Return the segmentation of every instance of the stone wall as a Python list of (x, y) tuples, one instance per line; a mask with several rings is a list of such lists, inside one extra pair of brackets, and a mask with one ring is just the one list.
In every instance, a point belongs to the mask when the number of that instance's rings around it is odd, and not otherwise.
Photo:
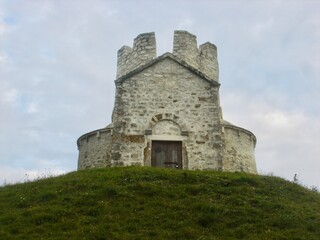
[(103, 167), (112, 166), (113, 162), (111, 161), (112, 139), (112, 128), (104, 128), (106, 129), (101, 129), (93, 131), (89, 133), (85, 134), (78, 139), (77, 143), (79, 151), (78, 169), (82, 169), (96, 167)]
[[(219, 87), (203, 79), (170, 58), (164, 58), (164, 59), (134, 75), (117, 84), (116, 97), (115, 105), (113, 115), (113, 123), (115, 127), (114, 134), (135, 135), (144, 135), (146, 130), (151, 130), (152, 134), (148, 135), (144, 143), (133, 145), (129, 143), (123, 144), (119, 143), (119, 153), (123, 162), (130, 163), (149, 163), (151, 159), (144, 159), (143, 154), (150, 157), (150, 147), (145, 150), (146, 146), (151, 146), (151, 141), (155, 139), (159, 139), (159, 131), (157, 125), (152, 128), (152, 121), (169, 120), (166, 125), (171, 124), (168, 129), (175, 127), (183, 128), (188, 135), (184, 141), (185, 147), (188, 154), (188, 158), (193, 160), (185, 168), (196, 169), (219, 169), (221, 166), (221, 156), (220, 152), (221, 144), (219, 95), (218, 94)], [(174, 128), (171, 134), (162, 132), (162, 135), (170, 135), (178, 131)], [(173, 140), (170, 138), (163, 136), (162, 140)]]
[(256, 168), (254, 151), (256, 143), (256, 139), (254, 135), (249, 131), (230, 124), (223, 124), (223, 138), (224, 142), (223, 155), (223, 169), (227, 171), (237, 172), (241, 172), (258, 173)]
[(133, 48), (127, 46), (123, 46), (118, 52), (117, 69), (117, 78), (121, 77), (133, 70), (143, 65), (156, 58), (156, 45), (155, 32), (147, 33), (138, 35), (134, 40)]

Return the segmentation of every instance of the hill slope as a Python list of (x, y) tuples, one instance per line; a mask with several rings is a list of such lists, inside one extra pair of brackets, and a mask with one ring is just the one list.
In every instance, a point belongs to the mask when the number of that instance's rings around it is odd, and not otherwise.
[(0, 188), (0, 239), (187, 239), (292, 239), (320, 240), (320, 194), (306, 189), (300, 186), (275, 177), (258, 176), (241, 173), (230, 173), (210, 171), (191, 171), (138, 167), (124, 167), (78, 171), (63, 176), (27, 183), (8, 186)]

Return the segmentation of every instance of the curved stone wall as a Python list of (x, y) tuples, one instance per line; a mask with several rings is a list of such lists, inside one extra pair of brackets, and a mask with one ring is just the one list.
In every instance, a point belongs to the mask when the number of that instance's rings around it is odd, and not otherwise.
[(113, 166), (113, 162), (112, 164), (110, 154), (112, 153), (111, 148), (112, 137), (111, 132), (112, 134), (112, 128), (104, 128), (87, 133), (83, 135), (78, 139), (77, 143), (79, 151), (78, 169), (83, 169), (95, 167), (102, 167)]
[(240, 172), (247, 172), (257, 174), (254, 151), (256, 143), (256, 138), (253, 133), (247, 130), (233, 125), (225, 122), (222, 125), (222, 129), (224, 145), (223, 150), (223, 171)]

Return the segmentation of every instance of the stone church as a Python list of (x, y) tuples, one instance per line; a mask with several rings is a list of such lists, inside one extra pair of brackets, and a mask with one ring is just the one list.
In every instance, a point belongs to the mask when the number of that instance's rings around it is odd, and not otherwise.
[(134, 39), (133, 47), (123, 46), (118, 52), (115, 102), (112, 117), (112, 123), (106, 127), (82, 135), (77, 142), (79, 152), (78, 169), (98, 167), (126, 166), (131, 165), (147, 166), (169, 168), (232, 171), (242, 171), (252, 173), (257, 173), (254, 153), (256, 138), (252, 132), (232, 124), (223, 119), (219, 93), (219, 70), (217, 58), (217, 47), (208, 41), (198, 47), (196, 36), (185, 31), (174, 31), (173, 52), (157, 56), (156, 49), (156, 40), (154, 32), (141, 34)]

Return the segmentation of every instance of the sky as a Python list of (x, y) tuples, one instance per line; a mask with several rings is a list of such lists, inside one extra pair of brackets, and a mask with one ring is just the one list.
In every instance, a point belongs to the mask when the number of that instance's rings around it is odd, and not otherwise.
[(320, 187), (320, 0), (184, 0), (141, 1), (81, 0), (0, 0), (0, 185), (19, 182), (76, 171), (78, 154), (76, 140), (84, 133), (107, 126), (111, 121), (111, 115), (114, 104), (117, 52), (123, 45), (132, 46), (134, 38), (141, 33), (155, 32), (158, 56), (166, 52), (172, 52), (173, 30), (185, 30), (197, 35), (198, 45), (208, 41), (217, 45), (220, 71), (220, 96), (224, 119), (253, 132), (257, 136), (256, 155), (257, 170), (260, 174), (278, 176), (291, 181), (296, 173), (302, 185)]

